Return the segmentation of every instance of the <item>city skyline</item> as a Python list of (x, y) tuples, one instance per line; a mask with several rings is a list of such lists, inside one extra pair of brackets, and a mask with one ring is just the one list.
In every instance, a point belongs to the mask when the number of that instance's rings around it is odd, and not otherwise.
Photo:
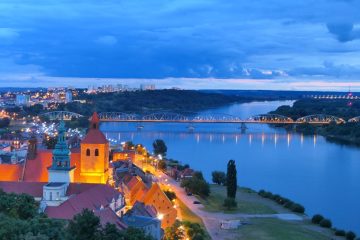
[(105, 84), (126, 84), (133, 86), (141, 84), (156, 84), (159, 88), (176, 87), (188, 89), (215, 89), (316, 90), (329, 90), (346, 91), (350, 85), (353, 90), (360, 90), (360, 65), (358, 64), (360, 31), (358, 25), (360, 19), (356, 11), (360, 7), (358, 1), (344, 0), (331, 0), (292, 2), (281, 0), (250, 2), (230, 2), (194, 0), (155, 1), (151, 3), (139, 0), (130, 2), (107, 1), (100, 5), (95, 1), (82, 1), (78, 2), (60, 1), (56, 3), (41, 1), (36, 4), (12, 1), (3, 1), (0, 5), (2, 24), (0, 28), (0, 48), (2, 52), (0, 59), (0, 86), (31, 86), (44, 87), (71, 85), (78, 87), (85, 87), (101, 82)]

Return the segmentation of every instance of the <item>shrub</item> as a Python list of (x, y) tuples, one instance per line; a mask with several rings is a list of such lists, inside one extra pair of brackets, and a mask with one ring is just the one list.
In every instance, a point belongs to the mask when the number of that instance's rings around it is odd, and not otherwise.
[(176, 195), (176, 193), (172, 191), (164, 191), (165, 194), (169, 199), (171, 201), (177, 198)]
[(284, 204), (284, 207), (290, 209), (291, 209), (291, 208), (294, 203), (290, 200)]
[(224, 201), (224, 202), (223, 206), (227, 208), (229, 210), (233, 208), (236, 208), (237, 207), (237, 203), (235, 199), (231, 198), (226, 198)]
[(354, 240), (356, 238), (356, 234), (354, 232), (350, 231), (346, 233), (346, 239), (349, 240)]
[(318, 224), (325, 218), (323, 216), (319, 214), (315, 214), (312, 218), (312, 223), (317, 224)]
[(320, 224), (321, 227), (327, 228), (331, 228), (332, 224), (332, 222), (328, 219), (325, 219), (321, 220), (319, 224)]
[(347, 233), (343, 230), (341, 230), (337, 229), (337, 231), (336, 229), (334, 234), (337, 236), (345, 236), (346, 234)]
[(262, 196), (263, 198), (265, 194), (265, 190), (260, 190), (258, 193), (258, 195)]
[(263, 197), (266, 198), (272, 199), (273, 195), (271, 192), (265, 192)]
[(290, 209), (294, 212), (299, 213), (304, 213), (305, 211), (305, 209), (302, 205), (295, 203), (293, 204), (292, 205)]

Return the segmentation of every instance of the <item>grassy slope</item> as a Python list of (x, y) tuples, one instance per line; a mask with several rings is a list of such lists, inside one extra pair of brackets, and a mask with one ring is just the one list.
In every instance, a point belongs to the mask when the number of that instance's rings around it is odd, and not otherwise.
[(238, 206), (236, 209), (230, 210), (225, 209), (222, 205), (226, 196), (226, 188), (222, 186), (215, 185), (211, 185), (211, 195), (207, 199), (203, 199), (199, 198), (204, 206), (204, 210), (211, 212), (215, 212), (220, 211), (226, 213), (235, 213), (258, 214), (269, 214), (278, 213), (274, 209), (259, 202), (253, 201), (253, 197), (257, 197), (257, 194), (245, 188), (238, 188), (237, 195), (237, 200)]
[[(246, 220), (250, 224), (242, 226), (238, 230), (234, 230), (237, 237), (237, 239), (255, 240), (275, 240), (279, 239), (294, 240), (318, 240), (335, 238), (330, 230), (322, 228), (312, 224), (308, 221), (286, 221), (278, 219), (268, 218), (250, 218)], [(266, 214), (279, 213), (288, 213), (289, 211), (271, 200), (262, 198), (255, 192), (246, 188), (238, 188), (237, 194), (238, 208), (232, 211), (224, 210), (222, 204), (226, 196), (226, 186), (211, 185), (211, 195), (207, 200), (201, 199), (200, 200), (205, 206), (204, 210), (212, 212), (220, 211), (226, 213)]]
[(310, 227), (306, 223), (301, 224), (294, 222), (285, 221), (277, 219), (262, 219), (259, 218), (255, 219), (250, 219), (251, 224), (245, 226), (241, 226), (237, 231), (238, 235), (237, 239), (256, 240), (261, 240), (259, 239), (268, 240), (275, 240), (279, 239), (294, 240), (326, 240), (330, 239), (330, 235), (315, 231), (310, 229)]

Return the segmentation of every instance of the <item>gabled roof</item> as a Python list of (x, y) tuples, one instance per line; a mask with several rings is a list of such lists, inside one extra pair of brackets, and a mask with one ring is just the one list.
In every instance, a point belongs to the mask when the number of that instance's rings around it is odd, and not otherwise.
[(153, 224), (157, 224), (161, 221), (159, 219), (152, 217), (141, 216), (131, 215), (126, 215), (121, 218), (121, 221), (125, 223), (127, 226), (137, 228), (142, 228)]
[(102, 207), (106, 208), (111, 203), (112, 199), (117, 199), (121, 194), (110, 186), (106, 185), (98, 184), (88, 184), (87, 189), (80, 193), (71, 197), (66, 201), (59, 206), (55, 207), (49, 205), (45, 210), (45, 212), (49, 217), (59, 219), (72, 219), (75, 214), (81, 213), (83, 209), (88, 209), (93, 211), (98, 210)]
[(149, 205), (145, 205), (144, 203), (137, 201), (136, 201), (132, 208), (127, 212), (131, 213), (132, 215), (143, 216), (151, 217), (155, 217), (157, 216), (157, 212), (155, 208), (153, 206)]
[(155, 193), (159, 193), (163, 195), (164, 195), (164, 196), (171, 204), (171, 201), (167, 198), (166, 194), (162, 191), (160, 187), (157, 183), (153, 183), (151, 187), (144, 196), (142, 200), (142, 202), (146, 203), (147, 202), (152, 198)]
[(109, 208), (105, 208), (103, 209), (94, 211), (94, 214), (100, 218), (100, 221), (101, 225), (105, 226), (108, 223), (115, 224), (119, 229), (123, 230), (127, 228), (128, 228), (128, 226), (120, 220), (120, 219), (116, 214), (116, 213)]
[(20, 194), (24, 193), (30, 195), (34, 197), (42, 197), (43, 193), (43, 186), (48, 183), (40, 182), (0, 182), (0, 190), (1, 188), (4, 192), (11, 193)]
[(0, 181), (17, 181), (21, 180), (21, 178), (23, 166), (22, 164), (0, 164)]

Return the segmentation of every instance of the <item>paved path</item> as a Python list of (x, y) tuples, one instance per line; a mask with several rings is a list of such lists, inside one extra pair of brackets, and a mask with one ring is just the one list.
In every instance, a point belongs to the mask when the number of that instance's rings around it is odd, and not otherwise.
[(170, 184), (171, 189), (175, 192), (177, 197), (197, 215), (201, 218), (206, 228), (212, 239), (221, 240), (229, 239), (228, 231), (220, 229), (220, 225), (221, 221), (226, 220), (235, 220), (253, 218), (276, 218), (289, 221), (302, 221), (304, 217), (294, 214), (290, 213), (282, 214), (243, 214), (241, 213), (227, 214), (219, 212), (209, 212), (202, 210), (204, 205), (200, 204), (194, 204), (193, 202), (199, 200), (194, 196), (188, 196), (183, 188), (180, 187), (180, 183), (176, 181), (170, 177), (159, 171), (157, 171), (157, 175), (160, 182), (166, 184)]

